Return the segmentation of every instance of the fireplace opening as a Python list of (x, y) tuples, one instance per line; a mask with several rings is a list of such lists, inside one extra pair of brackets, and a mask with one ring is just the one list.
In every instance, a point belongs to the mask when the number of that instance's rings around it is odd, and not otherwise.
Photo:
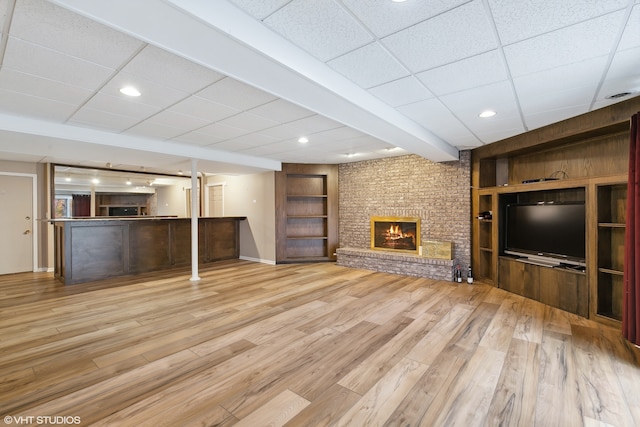
[(400, 251), (417, 253), (420, 245), (420, 219), (412, 217), (371, 217), (371, 249)]

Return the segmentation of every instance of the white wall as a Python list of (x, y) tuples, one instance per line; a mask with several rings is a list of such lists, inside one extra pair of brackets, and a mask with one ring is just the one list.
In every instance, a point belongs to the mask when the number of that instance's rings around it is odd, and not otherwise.
[(247, 220), (240, 222), (240, 258), (275, 264), (276, 257), (275, 222), (275, 176), (273, 171), (258, 174), (238, 176), (207, 176), (207, 184), (224, 183), (224, 216), (246, 216)]
[(159, 187), (156, 189), (157, 203), (157, 213), (154, 215), (163, 216), (172, 216), (185, 217), (187, 214), (186, 205), (187, 201), (186, 194), (186, 188), (184, 184), (171, 185), (173, 186)]

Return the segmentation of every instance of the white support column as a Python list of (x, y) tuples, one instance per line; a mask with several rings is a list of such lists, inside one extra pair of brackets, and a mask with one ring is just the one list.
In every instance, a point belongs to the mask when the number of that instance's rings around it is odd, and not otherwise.
[(198, 217), (199, 213), (198, 204), (198, 191), (197, 168), (197, 160), (192, 158), (191, 163), (191, 236), (192, 274), (191, 281), (198, 281), (201, 279), (198, 275)]

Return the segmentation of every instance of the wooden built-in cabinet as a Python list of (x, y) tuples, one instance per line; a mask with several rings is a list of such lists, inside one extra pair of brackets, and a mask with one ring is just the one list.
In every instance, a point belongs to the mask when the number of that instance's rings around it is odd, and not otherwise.
[(337, 165), (283, 164), (283, 170), (276, 173), (276, 259), (277, 263), (296, 262), (335, 261), (338, 238), (338, 216)]
[[(626, 204), (630, 117), (640, 110), (640, 96), (620, 103), (472, 150), (472, 263), (476, 278), (516, 293), (613, 326), (619, 325), (622, 315), (622, 287), (624, 267), (625, 214)], [(501, 243), (504, 225), (501, 213), (503, 204), (514, 200), (526, 202), (528, 196), (531, 200), (584, 201), (586, 209), (586, 268), (582, 271), (525, 264), (505, 255)], [(479, 218), (480, 213), (492, 210), (492, 219)], [(529, 183), (522, 181), (541, 179), (552, 179)]]

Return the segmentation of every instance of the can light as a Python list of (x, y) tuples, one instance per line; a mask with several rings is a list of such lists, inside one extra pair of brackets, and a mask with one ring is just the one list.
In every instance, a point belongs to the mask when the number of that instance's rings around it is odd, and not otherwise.
[(127, 86), (120, 89), (120, 92), (125, 95), (133, 97), (137, 97), (141, 95), (141, 94), (135, 87), (131, 86)]
[(300, 137), (298, 140), (299, 143), (308, 143), (309, 141), (310, 140), (306, 137)]
[(485, 110), (479, 114), (479, 117), (484, 118), (489, 118), (495, 116), (497, 113), (495, 111), (491, 110)]

